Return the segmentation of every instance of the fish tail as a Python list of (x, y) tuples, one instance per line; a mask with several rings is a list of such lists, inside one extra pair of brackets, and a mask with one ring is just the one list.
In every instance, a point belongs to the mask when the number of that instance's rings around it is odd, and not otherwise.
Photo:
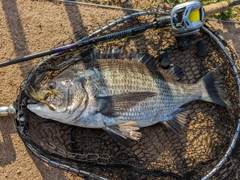
[(212, 71), (208, 73), (202, 78), (199, 80), (199, 84), (203, 87), (202, 90), (202, 100), (216, 104), (229, 108), (232, 108), (232, 105), (230, 101), (226, 99), (228, 98), (227, 97), (225, 93), (221, 87), (224, 82), (224, 76), (221, 72), (220, 70), (222, 66), (220, 65)]

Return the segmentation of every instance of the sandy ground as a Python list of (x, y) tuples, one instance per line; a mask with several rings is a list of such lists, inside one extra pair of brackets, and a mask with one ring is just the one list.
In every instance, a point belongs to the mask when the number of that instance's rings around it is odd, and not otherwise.
[[(85, 27), (90, 24), (98, 22), (104, 19), (108, 19), (117, 15), (123, 15), (124, 12), (117, 10), (112, 10), (85, 6), (60, 4), (48, 1), (20, 0), (2, 0), (0, 3), (0, 62), (48, 49), (52, 48), (56, 44), (72, 35), (77, 31)], [(13, 125), (12, 118), (8, 117), (0, 117), (0, 179), (19, 179), (23, 180), (28, 179), (60, 180), (69, 179), (82, 179), (75, 175), (47, 165), (31, 154), (26, 148), (16, 132)], [(0, 80), (1, 84), (0, 89), (0, 106), (9, 105), (17, 98), (17, 90), (33, 65), (28, 64), (14, 65), (0, 69)], [(213, 21), (211, 23), (219, 33), (224, 36), (227, 42), (231, 44), (240, 56), (240, 25), (231, 23), (220, 23)]]

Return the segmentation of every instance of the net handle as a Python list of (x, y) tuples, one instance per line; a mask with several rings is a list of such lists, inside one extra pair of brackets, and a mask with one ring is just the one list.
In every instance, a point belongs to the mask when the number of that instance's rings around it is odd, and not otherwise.
[(0, 117), (5, 116), (12, 116), (16, 114), (16, 109), (12, 106), (14, 105), (9, 105), (11, 106), (1, 106), (0, 109)]

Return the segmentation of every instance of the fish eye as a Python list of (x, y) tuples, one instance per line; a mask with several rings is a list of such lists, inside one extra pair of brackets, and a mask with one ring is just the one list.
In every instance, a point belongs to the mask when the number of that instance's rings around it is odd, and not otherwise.
[(52, 82), (49, 82), (48, 87), (50, 89), (54, 89), (56, 87), (56, 83)]

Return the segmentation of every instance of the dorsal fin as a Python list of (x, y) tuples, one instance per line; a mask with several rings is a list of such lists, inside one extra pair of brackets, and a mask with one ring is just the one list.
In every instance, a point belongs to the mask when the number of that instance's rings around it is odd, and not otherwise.
[(98, 50), (94, 50), (90, 55), (90, 59), (92, 60), (103, 59), (116, 59), (127, 60), (131, 60), (145, 64), (149, 66), (156, 67), (158, 67), (159, 61), (149, 54), (147, 53), (140, 53), (132, 51), (127, 51), (122, 48), (110, 47), (106, 48), (102, 48)]

